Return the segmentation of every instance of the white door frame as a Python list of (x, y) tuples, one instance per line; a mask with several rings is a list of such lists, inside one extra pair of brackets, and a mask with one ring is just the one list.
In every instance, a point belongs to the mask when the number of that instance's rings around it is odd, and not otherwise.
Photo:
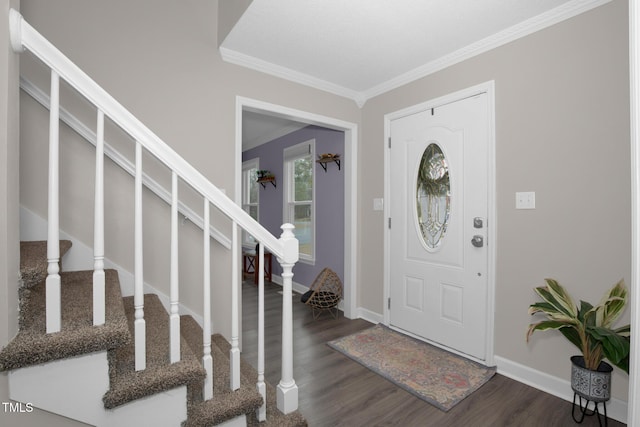
[(640, 329), (640, 190), (640, 6), (634, 1), (629, 1), (630, 80), (630, 105), (631, 145), (632, 215), (632, 274), (630, 288), (631, 327), (635, 334), (631, 343), (628, 408), (627, 423), (631, 427), (640, 424), (640, 341), (636, 332)]
[(343, 301), (344, 316), (351, 319), (357, 317), (356, 301), (357, 267), (357, 228), (356, 224), (357, 216), (357, 200), (356, 196), (357, 182), (358, 128), (357, 124), (258, 100), (236, 96), (235, 131), (235, 199), (236, 203), (241, 203), (242, 126), (242, 116), (243, 110), (249, 110), (261, 112), (275, 116), (315, 125), (344, 132), (345, 138), (343, 159), (345, 176), (344, 249), (344, 288)]
[[(389, 144), (391, 125), (391, 121), (422, 111), (444, 105), (482, 93), (487, 93), (488, 97), (489, 130), (488, 153), (488, 194), (487, 241), (488, 260), (487, 315), (486, 326), (487, 330), (486, 355), (484, 362), (488, 365), (494, 365), (494, 316), (495, 300), (496, 246), (496, 218), (495, 141), (495, 98), (494, 81), (490, 81), (469, 88), (434, 99), (385, 115), (384, 120), (384, 200), (388, 201), (390, 197), (390, 153)], [(388, 218), (390, 218), (390, 204), (385, 202), (384, 207), (384, 287), (384, 323), (389, 326), (390, 320), (388, 301), (390, 294), (390, 235), (391, 231), (388, 226)]]

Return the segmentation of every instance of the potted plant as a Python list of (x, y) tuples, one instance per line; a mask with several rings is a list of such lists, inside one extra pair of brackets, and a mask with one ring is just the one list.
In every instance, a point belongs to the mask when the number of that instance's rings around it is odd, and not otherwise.
[(539, 313), (546, 315), (547, 319), (529, 325), (527, 333), (527, 342), (532, 334), (538, 330), (557, 329), (572, 343), (580, 349), (582, 355), (571, 357), (572, 365), (572, 389), (579, 396), (593, 402), (604, 402), (609, 400), (612, 366), (602, 360), (604, 359), (629, 374), (630, 334), (630, 325), (614, 328), (614, 324), (624, 310), (627, 303), (627, 289), (622, 279), (610, 289), (596, 306), (582, 300), (578, 307), (564, 288), (555, 279), (545, 279), (547, 285), (538, 287), (534, 290), (543, 301), (529, 305), (529, 313), (533, 315)]

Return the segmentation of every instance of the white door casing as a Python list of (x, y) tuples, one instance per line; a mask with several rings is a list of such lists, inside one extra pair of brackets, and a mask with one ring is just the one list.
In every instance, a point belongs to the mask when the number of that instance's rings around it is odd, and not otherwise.
[[(385, 197), (388, 201), (386, 212), (390, 220), (385, 237), (385, 289), (389, 304), (385, 308), (385, 322), (392, 327), (491, 365), (493, 352), (493, 318), (495, 235), (493, 228), (495, 219), (494, 201), (493, 84), (489, 83), (386, 116), (386, 130), (391, 142), (385, 154)], [(442, 151), (449, 171), (450, 193), (450, 206), (446, 230), (438, 244), (427, 244), (418, 222), (416, 190), (418, 172), (425, 149), (431, 145)], [(482, 246), (478, 247), (478, 237), (482, 239)], [(477, 245), (471, 244), (475, 236)]]

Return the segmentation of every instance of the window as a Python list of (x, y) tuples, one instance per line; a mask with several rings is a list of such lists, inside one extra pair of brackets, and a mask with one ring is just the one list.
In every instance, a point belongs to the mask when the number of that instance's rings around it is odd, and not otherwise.
[(315, 232), (314, 179), (315, 139), (284, 149), (284, 205), (283, 209), (284, 221), (295, 225), (295, 234), (300, 246), (300, 260), (314, 262), (315, 252)]
[[(257, 179), (257, 171), (259, 168), (259, 159), (256, 158), (243, 163), (242, 168), (242, 207), (251, 217), (257, 221), (259, 221), (259, 195)], [(254, 245), (256, 242), (252, 236), (245, 232), (242, 234), (243, 244), (247, 244)]]

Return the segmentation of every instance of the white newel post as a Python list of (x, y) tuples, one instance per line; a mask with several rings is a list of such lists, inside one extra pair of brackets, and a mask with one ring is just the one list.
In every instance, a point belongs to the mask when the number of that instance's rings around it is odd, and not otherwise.
[(292, 270), (295, 264), (298, 260), (298, 241), (295, 237), (292, 231), (295, 227), (291, 224), (283, 224), (281, 227), (283, 231), (280, 238), (284, 248), (283, 253), (283, 258), (278, 260), (283, 269), (282, 277), (283, 285), (283, 296), (282, 341), (282, 376), (280, 382), (277, 387), (277, 407), (282, 413), (287, 414), (298, 409), (298, 388), (293, 378), (293, 360), (292, 305), (292, 280), (293, 274)]
[(171, 217), (171, 246), (170, 261), (171, 265), (170, 280), (170, 363), (177, 363), (180, 359), (180, 327), (179, 304), (179, 273), (178, 250), (178, 178), (176, 172), (172, 171), (172, 194)]
[(134, 306), (135, 312), (134, 329), (135, 351), (135, 370), (137, 371), (146, 369), (146, 325), (144, 317), (144, 311), (143, 246), (142, 186), (142, 147), (140, 142), (136, 142), (135, 201), (134, 240), (135, 249), (134, 272)]
[(206, 374), (203, 390), (203, 400), (210, 400), (213, 396), (213, 363), (211, 353), (211, 313), (210, 286), (211, 286), (210, 275), (210, 202), (205, 197), (204, 202), (203, 227), (204, 263), (203, 300), (203, 357), (202, 361)]
[(238, 229), (237, 223), (233, 220), (232, 229), (232, 287), (231, 310), (232, 321), (231, 334), (230, 365), (230, 386), (231, 390), (236, 390), (240, 388), (240, 361), (239, 338), (239, 275), (238, 252), (239, 248)]
[(61, 281), (59, 264), (60, 260), (59, 235), (59, 75), (52, 69), (51, 74), (51, 83), (49, 139), (49, 164), (48, 187), (48, 241), (47, 245), (48, 273), (46, 280), (46, 332), (51, 333), (61, 331)]
[(98, 109), (97, 123), (96, 156), (95, 189), (94, 222), (94, 260), (93, 283), (93, 325), (103, 325), (105, 321), (105, 282), (104, 259), (105, 255), (104, 250), (104, 113)]
[[(256, 411), (257, 420), (261, 422), (266, 420), (266, 385), (264, 379), (265, 362), (264, 339), (264, 274), (259, 274), (258, 279), (258, 352), (257, 371), (258, 375), (257, 382), (257, 390), (263, 398), (263, 403)], [(257, 255), (258, 262), (257, 265), (262, 270), (264, 270), (264, 246), (261, 242), (259, 245), (259, 251)]]

